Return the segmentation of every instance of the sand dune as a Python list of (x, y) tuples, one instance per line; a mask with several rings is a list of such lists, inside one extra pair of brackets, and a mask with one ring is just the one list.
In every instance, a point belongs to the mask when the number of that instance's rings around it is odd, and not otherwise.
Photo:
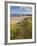
[(16, 17), (18, 16), (14, 17), (10, 17), (10, 23), (13, 24), (14, 24), (21, 21), (25, 18), (30, 17), (28, 16), (22, 16)]

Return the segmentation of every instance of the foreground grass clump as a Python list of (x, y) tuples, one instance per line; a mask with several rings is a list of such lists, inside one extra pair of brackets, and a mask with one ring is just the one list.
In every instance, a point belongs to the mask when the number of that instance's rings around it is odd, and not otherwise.
[(12, 26), (11, 24), (11, 26), (10, 35), (11, 33), (10, 37), (11, 35), (10, 39), (31, 39), (32, 37), (32, 16), (31, 16), (27, 18), (25, 18), (20, 22), (17, 23)]

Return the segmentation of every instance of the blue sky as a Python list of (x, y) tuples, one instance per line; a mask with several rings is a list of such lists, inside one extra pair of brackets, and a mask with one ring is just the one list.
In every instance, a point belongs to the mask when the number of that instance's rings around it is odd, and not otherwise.
[(10, 14), (32, 14), (32, 7), (28, 7), (22, 6), (10, 6)]

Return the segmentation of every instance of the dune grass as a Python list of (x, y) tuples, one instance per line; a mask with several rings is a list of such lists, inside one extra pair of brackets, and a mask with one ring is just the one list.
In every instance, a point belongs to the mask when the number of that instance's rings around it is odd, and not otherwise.
[(32, 16), (31, 16), (27, 18), (24, 18), (22, 21), (12, 25), (11, 23), (10, 25), (10, 38), (11, 40), (16, 39), (31, 39), (32, 37)]

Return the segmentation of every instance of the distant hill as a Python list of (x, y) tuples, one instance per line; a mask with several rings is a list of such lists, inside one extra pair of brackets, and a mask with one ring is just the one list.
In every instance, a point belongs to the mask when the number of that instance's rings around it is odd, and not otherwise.
[(32, 16), (32, 14), (10, 14), (11, 17), (20, 16)]

